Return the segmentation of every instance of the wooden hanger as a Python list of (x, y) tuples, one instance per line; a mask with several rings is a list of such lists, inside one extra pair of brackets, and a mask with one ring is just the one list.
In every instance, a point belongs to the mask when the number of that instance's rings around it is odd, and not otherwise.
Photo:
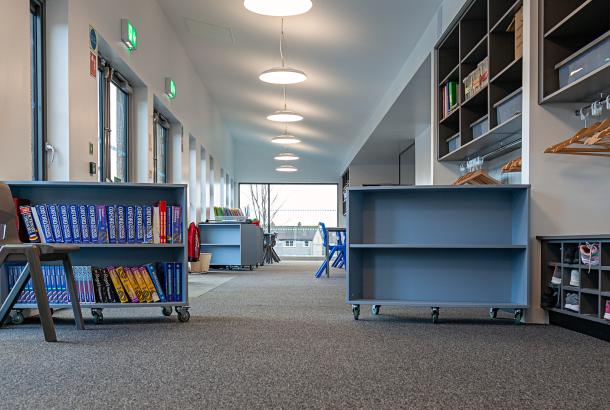
[(502, 173), (510, 173), (521, 172), (522, 170), (522, 157), (513, 160), (504, 165), (501, 169)]
[(473, 185), (497, 185), (501, 183), (495, 179), (491, 177), (484, 171), (479, 170), (477, 171), (473, 171), (466, 174), (457, 179), (453, 184), (457, 186), (460, 185), (464, 185), (468, 184)]
[(580, 130), (570, 138), (559, 143), (551, 146), (545, 149), (544, 153), (578, 155), (601, 156), (610, 157), (610, 117), (601, 122), (598, 122), (589, 127)]

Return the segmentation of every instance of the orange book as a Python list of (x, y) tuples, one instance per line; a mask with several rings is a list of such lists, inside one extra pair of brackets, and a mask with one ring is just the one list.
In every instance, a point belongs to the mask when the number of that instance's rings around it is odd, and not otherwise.
[(117, 267), (113, 268), (120, 278), (121, 282), (125, 289), (129, 298), (132, 303), (139, 303), (139, 298), (134, 288), (131, 283), (129, 276), (126, 271), (123, 267)]

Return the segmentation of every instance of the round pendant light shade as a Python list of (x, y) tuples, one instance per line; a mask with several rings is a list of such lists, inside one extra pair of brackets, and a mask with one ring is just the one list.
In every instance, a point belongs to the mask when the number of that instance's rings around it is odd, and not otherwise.
[(297, 172), (298, 170), (297, 168), (291, 165), (283, 165), (277, 168), (276, 167), (276, 171), (281, 172)]
[(271, 142), (277, 144), (281, 144), (288, 145), (297, 144), (301, 142), (301, 140), (296, 137), (292, 135), (286, 134), (284, 134), (273, 138)]
[(264, 82), (274, 84), (287, 85), (301, 83), (307, 79), (307, 75), (302, 71), (297, 69), (286, 67), (276, 67), (265, 71), (259, 75), (259, 79)]
[(266, 117), (269, 121), (280, 122), (286, 123), (302, 121), (304, 118), (303, 116), (293, 111), (287, 110), (279, 110)]
[(281, 153), (281, 154), (276, 155), (274, 159), (280, 161), (294, 161), (299, 160), (299, 157), (297, 155), (290, 153)]
[(250, 11), (259, 14), (278, 17), (293, 16), (303, 14), (309, 11), (312, 7), (312, 0), (244, 0), (244, 7)]

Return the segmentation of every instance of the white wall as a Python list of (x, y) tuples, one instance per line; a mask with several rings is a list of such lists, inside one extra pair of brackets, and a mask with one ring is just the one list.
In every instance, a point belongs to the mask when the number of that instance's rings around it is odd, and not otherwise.
[(352, 165), (349, 167), (350, 177), (350, 186), (360, 186), (370, 184), (388, 185), (389, 184), (398, 184), (398, 176), (399, 172), (398, 163), (398, 159), (397, 157), (395, 163), (383, 165)]
[[(3, 146), (0, 150), (0, 180), (27, 180), (32, 178), (32, 157), (31, 153), (32, 145), (31, 126), (32, 120), (30, 96), (32, 87), (30, 76), (30, 37), (29, 33), (30, 19), (29, 2), (21, 0), (3, 0), (0, 15), (0, 48), (1, 52), (0, 63), (0, 113), (1, 119), (0, 124), (0, 142)], [(26, 31), (25, 35), (17, 35)]]
[(431, 127), (429, 127), (415, 138), (415, 185), (432, 185), (432, 175), (433, 163), (432, 150)]

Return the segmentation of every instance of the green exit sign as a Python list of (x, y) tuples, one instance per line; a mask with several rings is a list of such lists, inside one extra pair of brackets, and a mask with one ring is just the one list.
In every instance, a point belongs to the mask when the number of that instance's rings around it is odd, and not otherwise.
[(168, 77), (166, 77), (165, 82), (165, 92), (168, 98), (168, 99), (173, 100), (176, 96), (176, 86), (174, 80)]
[(129, 19), (122, 19), (121, 38), (122, 41), (130, 52), (137, 49), (138, 43), (138, 35), (137, 30)]

